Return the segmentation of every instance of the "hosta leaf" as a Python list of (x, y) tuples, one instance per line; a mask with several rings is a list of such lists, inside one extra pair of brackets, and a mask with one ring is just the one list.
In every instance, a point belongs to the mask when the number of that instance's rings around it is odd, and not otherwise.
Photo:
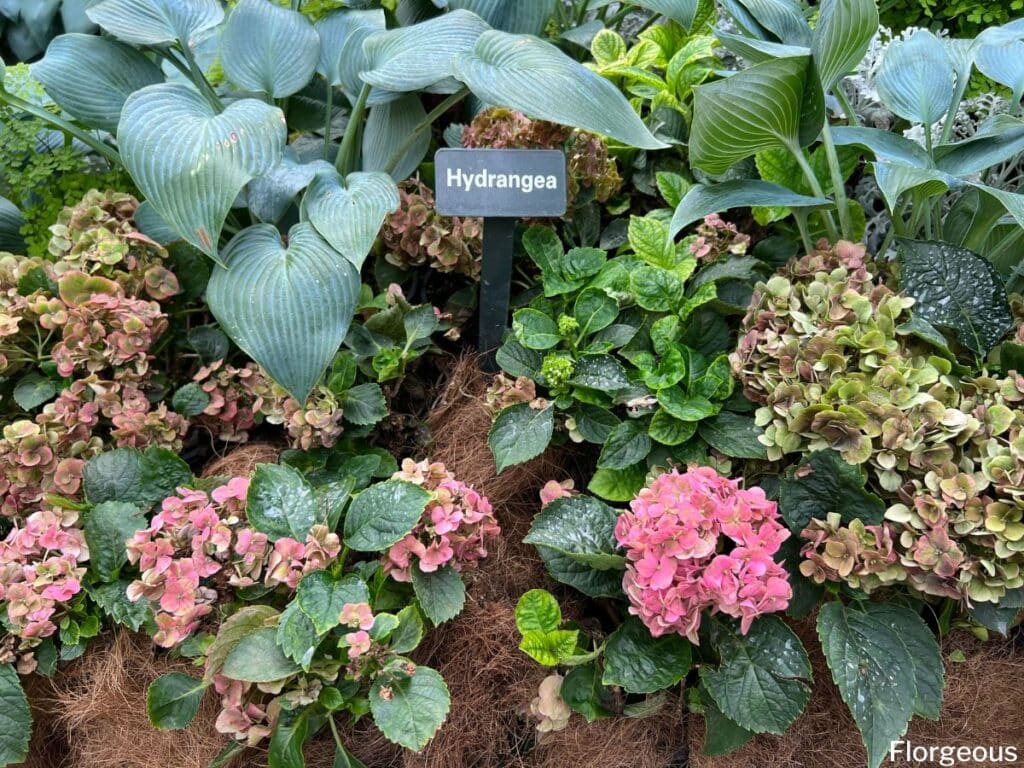
[(819, 20), (814, 29), (811, 48), (823, 89), (827, 92), (832, 90), (838, 81), (860, 63), (878, 30), (879, 16), (875, 0), (824, 0), (820, 6)]
[(946, 113), (955, 84), (955, 74), (952, 61), (940, 40), (928, 29), (918, 29), (909, 39), (893, 41), (887, 48), (879, 68), (876, 80), (877, 89), (883, 103), (896, 114), (907, 120), (931, 126)]
[(737, 162), (763, 150), (779, 147), (796, 147), (807, 143), (802, 135), (802, 120), (813, 75), (809, 57), (793, 57), (770, 60), (753, 66), (727, 78), (696, 87), (694, 91), (693, 123), (690, 136), (691, 164), (711, 174), (722, 174)]
[(689, 31), (697, 15), (700, 4), (699, 0), (634, 0), (633, 4), (653, 11), (677, 22)]
[(448, 0), (448, 7), (454, 9), (464, 9), (472, 12), (479, 16), (493, 28), (512, 33), (542, 36), (547, 22), (554, 13), (557, 0), (519, 0), (510, 3), (505, 0)]
[(221, 4), (215, 0), (95, 0), (86, 12), (89, 19), (119, 39), (136, 45), (155, 46), (169, 45), (178, 41), (191, 47), (201, 33), (216, 26), (222, 21), (224, 14)]
[[(364, 51), (368, 59), (367, 68), (361, 74), (362, 79), (373, 86), (396, 93), (421, 90), (451, 77), (452, 63), (456, 57), (472, 50), (482, 34), (490, 28), (480, 17), (467, 11), (457, 10), (409, 27), (401, 27), (372, 35), (364, 42)], [(457, 90), (457, 86), (446, 90)]]
[(82, 34), (66, 34), (55, 38), (48, 48), (44, 58), (32, 66), (32, 76), (43, 84), (49, 96), (66, 112), (90, 125), (112, 133), (116, 132), (124, 103), (132, 93), (144, 87), (164, 81), (164, 76), (159, 67), (137, 50), (107, 38)]
[(900, 240), (897, 246), (897, 257), (901, 266), (900, 277), (900, 291), (916, 300), (913, 313), (934, 325), (953, 329), (962, 344), (980, 355), (985, 355), (1009, 332), (1013, 323), (1005, 288), (999, 275), (989, 262), (971, 251), (944, 243)]
[(425, 123), (427, 115), (419, 96), (415, 94), (407, 94), (398, 99), (374, 106), (370, 111), (364, 131), (362, 150), (363, 171), (372, 172), (389, 172), (394, 181), (405, 179), (414, 172), (423, 160), (430, 146), (431, 134), (429, 130), (421, 130), (417, 139), (392, 169), (388, 167), (395, 151), (411, 134)]
[(942, 172), (932, 169), (919, 168), (901, 163), (880, 161), (874, 165), (876, 181), (883, 198), (890, 209), (895, 209), (901, 196), (909, 192), (928, 197), (935, 197), (945, 194), (951, 187), (960, 184), (956, 179)]
[(218, 242), (225, 219), (238, 194), (251, 179), (269, 172), (280, 162), (285, 142), (286, 129), (283, 112), (260, 101), (245, 99), (232, 103), (220, 115), (196, 90), (177, 83), (152, 85), (133, 94), (124, 104), (117, 136), (122, 158), (133, 179), (159, 214), (186, 240), (214, 259), (218, 253)]
[(253, 225), (235, 236), (224, 251), (225, 265), (215, 269), (208, 286), (207, 299), (211, 310), (226, 333), (276, 381), (302, 403), (319, 380), (341, 345), (354, 313), (360, 282), (357, 270), (317, 234), (311, 223), (299, 223), (291, 229), (285, 246), (277, 229), (269, 225)]
[(915, 662), (899, 633), (893, 630), (887, 620), (873, 615), (869, 604), (866, 611), (849, 608), (838, 602), (829, 602), (820, 609), (817, 622), (817, 629), (823, 651), (840, 694), (851, 710), (867, 748), (869, 768), (878, 768), (885, 759), (892, 743), (903, 735), (913, 714), (916, 696)]
[(750, 731), (782, 734), (800, 715), (810, 697), (810, 690), (804, 679), (811, 678), (811, 667), (807, 656), (798, 638), (778, 617), (768, 616), (757, 619), (745, 636), (723, 627), (715, 642), (722, 663), (716, 668), (702, 667), (701, 681), (722, 713), (738, 725)]
[(299, 193), (310, 185), (319, 173), (329, 173), (334, 171), (333, 165), (325, 161), (301, 162), (292, 146), (284, 150), (281, 163), (268, 173), (252, 180), (247, 187), (247, 201), (251, 212), (260, 222), (273, 223), (280, 221), (285, 215)]
[(534, 409), (527, 403), (520, 403), (504, 409), (495, 420), (488, 435), (488, 444), (494, 457), (498, 473), (509, 467), (535, 458), (545, 451), (553, 434), (554, 423), (553, 406), (542, 409)]
[(936, 167), (940, 170), (955, 176), (967, 176), (978, 173), (1003, 162), (1024, 152), (1024, 120), (1010, 115), (1000, 114), (993, 117), (983, 123), (972, 137), (963, 141), (935, 147)]
[(602, 681), (604, 685), (620, 686), (630, 693), (651, 693), (676, 685), (689, 670), (691, 658), (691, 647), (689, 642), (681, 636), (672, 633), (656, 638), (652, 636), (649, 629), (637, 618), (631, 616), (609, 637), (605, 651), (605, 666)]
[(489, 103), (519, 110), (530, 116), (603, 134), (627, 145), (648, 149), (658, 149), (667, 146), (652, 135), (614, 84), (571, 59), (554, 46), (535, 38), (518, 36), (498, 31), (488, 31), (481, 35), (473, 51), (455, 56), (454, 74), (480, 98)]
[(24, 224), (24, 219), (18, 207), (4, 197), (0, 197), (0, 250), (16, 253), (21, 252), (24, 248), (24, 239), (20, 232)]
[(334, 85), (339, 86), (351, 102), (355, 102), (363, 83), (358, 73), (367, 69), (367, 58), (363, 50), (363, 42), (371, 35), (386, 28), (384, 9), (358, 10), (345, 8), (331, 13), (317, 23), (316, 28), (321, 41), (319, 62), (316, 70)]
[(804, 16), (802, 6), (793, 0), (726, 0), (722, 4), (735, 19), (739, 25), (750, 32), (753, 36), (763, 39), (768, 39), (772, 36), (788, 45), (809, 46), (811, 42), (812, 32)]
[(8, 765), (20, 763), (27, 758), (32, 727), (32, 719), (29, 704), (21, 685), (19, 675), (12, 664), (0, 665), (0, 765)]
[(408, 749), (418, 751), (422, 749), (444, 722), (450, 708), (450, 696), (446, 685), (439, 672), (424, 666), (417, 666), (412, 676), (404, 676), (381, 674), (376, 677), (370, 689), (370, 707), (374, 722), (387, 739)]
[(901, 163), (919, 168), (932, 168), (931, 158), (924, 148), (901, 135), (875, 128), (837, 126), (832, 129), (834, 143), (838, 146), (856, 146), (864, 148), (873, 153), (878, 160)]
[(1013, 93), (1011, 103), (1019, 104), (1024, 93), (1024, 41), (1018, 40), (1003, 40), (996, 44), (982, 44), (977, 50), (974, 63), (983, 74), (995, 81), (1011, 89)]
[(317, 176), (305, 194), (302, 205), (303, 215), (332, 247), (348, 259), (358, 272), (370, 250), (387, 215), (397, 210), (399, 203), (398, 190), (390, 176), (382, 173), (352, 173), (344, 179), (335, 171), (325, 171)]
[(297, 93), (309, 82), (315, 71), (320, 57), (320, 39), (311, 22), (301, 13), (276, 5), (268, 0), (241, 0), (231, 13), (221, 35), (220, 52), (224, 74), (236, 85), (245, 90), (267, 93), (271, 98), (282, 98)]
[(820, 208), (832, 205), (832, 201), (823, 198), (801, 195), (779, 185), (759, 180), (724, 181), (710, 186), (700, 184), (692, 186), (677, 207), (672, 219), (669, 231), (673, 237), (689, 225), (702, 219), (709, 214), (736, 208), (755, 207)]
[(598, 500), (587, 496), (578, 496), (558, 499), (547, 505), (536, 517), (524, 542), (556, 551), (577, 562), (602, 571), (623, 569), (625, 564), (623, 556), (619, 553), (614, 531), (618, 515), (614, 510)]

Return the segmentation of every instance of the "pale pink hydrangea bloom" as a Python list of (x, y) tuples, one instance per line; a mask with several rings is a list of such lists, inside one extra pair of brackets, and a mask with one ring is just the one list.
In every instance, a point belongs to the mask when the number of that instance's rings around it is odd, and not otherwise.
[(344, 625), (362, 630), (369, 630), (373, 627), (375, 620), (372, 610), (369, 604), (365, 603), (352, 604), (347, 602), (343, 607), (339, 617), (339, 622)]
[(393, 478), (420, 485), (433, 496), (414, 530), (390, 548), (384, 557), (384, 570), (397, 581), (410, 582), (413, 567), (425, 573), (434, 572), (448, 565), (458, 572), (472, 568), (488, 554), (487, 542), (500, 534), (500, 528), (493, 514), (490, 501), (466, 484), (459, 481), (440, 463), (426, 461), (417, 463), (407, 458)]
[(771, 558), (790, 534), (778, 521), (777, 507), (760, 488), (740, 489), (738, 481), (728, 480), (709, 467), (695, 467), (682, 474), (676, 470), (660, 475), (630, 503), (631, 510), (620, 515), (615, 530), (616, 539), (626, 550), (628, 562), (622, 586), (631, 603), (630, 613), (639, 616), (655, 637), (675, 632), (697, 643), (702, 611), (708, 609), (738, 618), (744, 635), (757, 615), (784, 610), (793, 596), (786, 571)]
[(557, 499), (570, 497), (574, 495), (574, 482), (571, 478), (562, 481), (552, 480), (548, 481), (543, 487), (540, 492), (540, 500), (543, 508)]
[(361, 630), (359, 631), (345, 634), (343, 639), (348, 646), (348, 655), (350, 660), (355, 659), (369, 652), (373, 641), (367, 631)]

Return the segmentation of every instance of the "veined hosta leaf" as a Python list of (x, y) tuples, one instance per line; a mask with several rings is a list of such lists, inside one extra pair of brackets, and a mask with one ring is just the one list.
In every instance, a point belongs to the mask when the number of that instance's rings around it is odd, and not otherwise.
[(953, 144), (941, 145), (935, 149), (936, 166), (941, 170), (956, 176), (969, 176), (1001, 163), (1024, 152), (1024, 120), (1010, 115), (1000, 114), (985, 121), (971, 138)]
[(305, 194), (302, 205), (303, 215), (330, 245), (352, 263), (358, 273), (387, 215), (397, 210), (399, 203), (397, 187), (391, 177), (382, 173), (353, 173), (344, 179), (332, 169), (318, 175)]
[(933, 164), (927, 152), (918, 144), (902, 136), (876, 128), (838, 126), (831, 129), (835, 146), (859, 146), (871, 151), (877, 160), (900, 163), (919, 168), (932, 168)]
[(946, 113), (955, 84), (955, 75), (953, 63), (946, 49), (938, 38), (927, 29), (919, 29), (906, 41), (895, 41), (887, 48), (878, 71), (876, 83), (879, 94), (884, 104), (895, 113), (905, 119), (930, 126), (936, 122)]
[(727, 78), (695, 88), (694, 118), (690, 138), (691, 164), (709, 173), (723, 173), (740, 160), (767, 149), (804, 144), (801, 134), (804, 109), (810, 90), (809, 77), (814, 77), (808, 57), (793, 57), (772, 60), (756, 65)]
[(250, 210), (260, 221), (270, 223), (277, 222), (284, 216), (297, 194), (311, 184), (318, 173), (334, 171), (333, 165), (322, 160), (304, 163), (300, 162), (294, 149), (287, 147), (284, 151), (281, 163), (270, 172), (251, 181), (247, 189), (247, 200)]
[(14, 253), (20, 252), (24, 247), (24, 240), (20, 231), (24, 224), (24, 219), (19, 208), (6, 198), (0, 197), (0, 251), (6, 251)]
[[(518, 0), (511, 2), (504, 0), (449, 0), (448, 5), (451, 9), (465, 9), (476, 14), (492, 27), (506, 32), (542, 36), (547, 22), (555, 11), (557, 0)], [(641, 6), (646, 3), (636, 3)]]
[(729, 0), (722, 4), (736, 20), (739, 25), (747, 30), (751, 35), (767, 40), (773, 35), (778, 41), (788, 45), (807, 46), (811, 44), (812, 32), (799, 4), (791, 0)]
[(755, 64), (777, 58), (808, 56), (812, 52), (808, 47), (792, 46), (728, 32), (724, 30), (716, 29), (715, 34), (725, 48)]
[(1007, 211), (1020, 226), (1024, 227), (1024, 195), (978, 183), (971, 183), (971, 185), (980, 191), (995, 199), (1008, 210)]
[(571, 59), (554, 46), (536, 38), (519, 36), (497, 31), (488, 31), (481, 35), (473, 51), (456, 56), (453, 69), (455, 77), (467, 85), (480, 98), (488, 103), (517, 109), (530, 116), (599, 133), (631, 146), (647, 149), (659, 149), (667, 146), (652, 135), (614, 84)]
[(979, 70), (988, 77), (1011, 89), (1013, 93), (1011, 103), (1019, 104), (1024, 93), (1024, 42), (1019, 40), (1006, 41), (1001, 44), (989, 44), (981, 45), (976, 52), (975, 63)]
[(870, 43), (878, 30), (879, 16), (875, 0), (825, 0), (821, 3), (819, 19), (813, 33), (812, 52), (823, 88), (827, 93), (862, 61)]
[(364, 51), (368, 60), (368, 69), (360, 74), (364, 82), (391, 92), (411, 92), (431, 86), (451, 76), (452, 61), (459, 55), (471, 51), (482, 34), (490, 28), (480, 17), (467, 11), (458, 10), (410, 27), (402, 27), (378, 33), (367, 38), (364, 44)]
[[(428, 116), (418, 94), (406, 94), (396, 100), (376, 105), (370, 111), (363, 135), (362, 158), (364, 171), (386, 171), (393, 153), (413, 131), (422, 126)], [(421, 130), (420, 135), (390, 173), (393, 179), (402, 180), (412, 174), (423, 160), (429, 149), (431, 137), (429, 130)]]
[(116, 131), (124, 103), (131, 94), (144, 87), (165, 81), (161, 69), (135, 49), (107, 38), (83, 34), (66, 34), (55, 38), (48, 48), (44, 58), (31, 67), (32, 75), (43, 84), (49, 96), (68, 113), (90, 125), (112, 133)]
[(221, 4), (215, 0), (97, 0), (85, 11), (90, 20), (123, 41), (137, 45), (158, 46), (169, 45), (179, 41), (186, 45), (193, 45), (199, 33), (217, 26), (223, 19), (224, 13)]
[(219, 115), (195, 89), (182, 84), (157, 84), (136, 92), (125, 102), (117, 135), (122, 158), (133, 179), (156, 210), (183, 238), (213, 258), (217, 258), (218, 242), (225, 219), (239, 192), (253, 178), (267, 173), (280, 163), (286, 136), (286, 125), (281, 111), (258, 100), (246, 99), (232, 103)]
[(276, 99), (292, 95), (302, 89), (313, 76), (320, 57), (320, 39), (311, 22), (301, 13), (274, 4), (268, 0), (242, 0), (229, 16), (221, 37), (221, 60), (225, 74), (236, 85), (246, 90), (263, 92)]
[(234, 237), (224, 251), (225, 266), (217, 266), (211, 278), (206, 295), (210, 308), (225, 332), (271, 376), (300, 402), (304, 402), (336, 353), (347, 331), (355, 308), (360, 282), (358, 272), (319, 235), (310, 223), (300, 223), (289, 231), (287, 248), (273, 225), (259, 225), (247, 228)]
[(949, 189), (960, 185), (959, 179), (933, 169), (918, 168), (900, 163), (878, 162), (874, 165), (876, 180), (880, 191), (891, 211), (895, 208), (900, 197), (907, 192), (914, 191), (929, 197), (945, 194)]
[(710, 214), (734, 208), (759, 206), (766, 207), (777, 206), (791, 208), (820, 208), (832, 205), (832, 201), (824, 198), (801, 195), (779, 185), (759, 180), (736, 180), (708, 186), (698, 184), (691, 187), (680, 203), (673, 216), (669, 230), (669, 236), (673, 237), (686, 227)]
[(363, 43), (369, 36), (387, 28), (383, 9), (363, 10), (341, 9), (330, 14), (317, 23), (316, 28), (321, 40), (320, 57), (317, 71), (335, 85), (341, 87), (349, 101), (355, 101), (363, 83), (358, 73), (367, 69), (368, 61), (363, 49)]
[(634, 0), (633, 4), (653, 11), (679, 23), (689, 31), (692, 27), (698, 12), (699, 0)]

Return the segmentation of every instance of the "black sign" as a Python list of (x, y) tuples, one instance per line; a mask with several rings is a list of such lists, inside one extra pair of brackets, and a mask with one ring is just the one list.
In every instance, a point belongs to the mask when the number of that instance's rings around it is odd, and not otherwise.
[(443, 215), (511, 218), (526, 217), (555, 217), (564, 215), (567, 208), (566, 159), (561, 150), (442, 149), (437, 152), (435, 159), (436, 210)]

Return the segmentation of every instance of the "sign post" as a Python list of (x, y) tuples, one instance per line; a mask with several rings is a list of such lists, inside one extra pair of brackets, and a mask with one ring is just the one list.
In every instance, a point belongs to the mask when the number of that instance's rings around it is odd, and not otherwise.
[(561, 150), (533, 150), (441, 149), (435, 156), (435, 178), (437, 211), (444, 216), (483, 216), (483, 256), (479, 303), (480, 317), (478, 348), (484, 354), (483, 365), (490, 372), (496, 372), (495, 354), (507, 326), (510, 300), (515, 221), (522, 217), (557, 217), (565, 214), (567, 207), (566, 160)]

